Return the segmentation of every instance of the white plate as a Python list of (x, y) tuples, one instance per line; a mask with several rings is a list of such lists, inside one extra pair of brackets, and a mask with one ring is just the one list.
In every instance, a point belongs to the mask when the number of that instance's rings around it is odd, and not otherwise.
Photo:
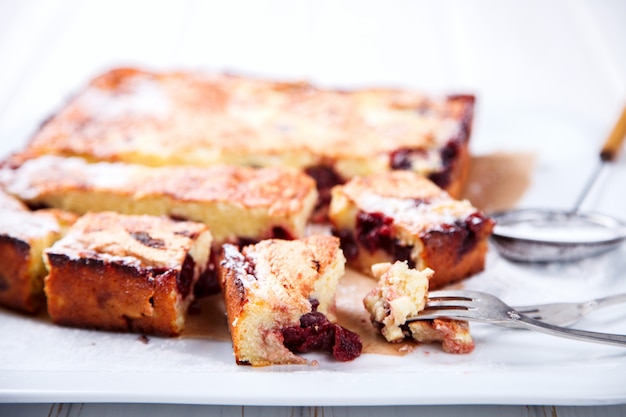
[[(136, 336), (57, 327), (46, 321), (0, 310), (0, 402), (135, 402), (260, 405), (538, 404), (571, 405), (626, 403), (626, 349), (479, 324), (471, 324), (477, 349), (469, 355), (444, 354), (437, 346), (422, 346), (404, 357), (367, 354), (350, 363), (335, 363), (328, 356), (312, 354), (306, 357), (318, 360), (318, 366), (277, 366), (254, 369), (235, 365), (230, 344), (201, 338), (162, 339), (150, 338), (147, 344)], [(626, 281), (620, 272), (626, 270), (626, 247), (598, 258), (561, 266), (528, 266), (512, 264), (490, 252), (486, 271), (466, 282), (465, 287), (488, 291), (500, 296), (512, 304), (564, 300), (579, 300), (626, 291)], [(550, 151), (559, 148), (552, 143), (546, 151), (544, 138), (534, 136), (525, 146), (541, 153), (536, 183), (522, 204), (550, 203), (563, 206), (573, 199), (584, 174), (579, 167), (594, 163), (596, 158), (582, 151), (587, 147), (593, 152), (594, 144), (585, 142), (585, 126), (572, 141), (580, 150), (560, 159)], [(599, 312), (579, 323), (580, 328), (626, 334), (626, 309), (622, 306)], [(485, 149), (496, 149), (498, 132), (479, 128), (475, 140)], [(618, 214), (623, 208), (610, 196), (596, 199), (600, 210)], [(623, 157), (604, 184), (626, 184)], [(547, 118), (536, 114), (523, 116), (532, 132), (541, 132)], [(548, 126), (551, 135), (563, 129), (571, 133), (573, 120), (564, 120)], [(483, 126), (488, 126), (489, 115), (483, 116)], [(517, 130), (514, 134), (525, 138), (525, 132)], [(559, 184), (549, 185), (557, 177)], [(555, 201), (560, 192), (565, 197)], [(569, 178), (565, 186), (559, 181)]]

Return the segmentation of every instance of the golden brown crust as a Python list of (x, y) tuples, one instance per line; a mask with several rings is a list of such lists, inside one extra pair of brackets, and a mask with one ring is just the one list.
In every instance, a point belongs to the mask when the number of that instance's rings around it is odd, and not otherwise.
[(461, 198), (464, 194), (465, 187), (466, 187), (469, 175), (471, 162), (471, 156), (468, 146), (460, 146), (454, 162), (450, 170), (450, 182), (445, 186), (441, 188), (445, 189), (453, 198)]
[(353, 200), (357, 200), (366, 194), (373, 194), (385, 197), (403, 199), (407, 199), (411, 198), (416, 199), (420, 198), (422, 199), (445, 196), (445, 192), (431, 181), (422, 176), (409, 171), (394, 171), (378, 175), (360, 176), (355, 178), (338, 188), (345, 194)]
[(39, 158), (27, 161), (20, 167), (4, 170), (3, 185), (10, 191), (35, 204), (46, 202), (46, 196), (82, 190), (89, 190), (95, 192), (114, 192), (144, 198), (165, 196), (179, 202), (204, 202), (215, 203), (232, 201), (249, 209), (263, 208), (280, 215), (303, 209), (302, 200), (315, 188), (312, 180), (298, 171), (289, 168), (271, 167), (260, 169), (222, 165), (201, 168), (193, 167), (170, 167), (150, 168), (138, 165), (118, 163), (98, 163), (90, 164), (78, 158), (62, 158), (50, 156), (44, 156)]
[[(334, 187), (329, 216), (336, 234), (344, 236), (344, 252), (357, 254), (348, 257), (349, 264), (366, 273), (371, 273), (370, 268), (375, 263), (407, 260), (420, 269), (428, 267), (436, 271), (430, 282), (430, 289), (439, 288), (449, 283), (460, 280), (483, 270), (488, 246), (488, 240), (495, 222), (481, 213), (467, 201), (454, 200), (451, 196), (428, 180), (414, 173), (405, 170), (371, 175), (363, 178), (355, 177), (345, 185)], [(374, 229), (368, 231), (369, 236), (358, 238), (359, 219), (364, 215), (370, 215), (369, 220), (374, 222), (369, 227), (386, 227), (382, 233), (388, 236), (382, 244)], [(388, 226), (376, 225), (375, 222), (388, 222)], [(369, 249), (364, 239), (372, 243)]]
[(485, 227), (480, 228), (471, 239), (475, 242), (470, 250), (464, 251), (466, 244), (455, 235), (432, 231), (425, 238), (424, 250), (422, 256), (422, 263), (436, 270), (434, 275), (430, 282), (430, 288), (437, 289), (449, 284), (472, 276), (484, 270), (486, 256), (488, 249), (488, 238), (491, 233), (492, 227), (489, 222)]
[(42, 252), (65, 233), (66, 229), (75, 221), (76, 215), (58, 210), (42, 210), (35, 212), (30, 211), (18, 201), (0, 191), (0, 305), (27, 313), (37, 313), (44, 304), (43, 280), (46, 273), (42, 257)]
[(186, 309), (193, 298), (193, 286), (208, 265), (211, 242), (210, 233), (204, 224), (192, 222), (179, 222), (151, 216), (127, 216), (109, 212), (91, 213), (81, 217), (70, 230), (66, 236), (44, 253), (49, 272), (45, 280), (45, 290), (48, 301), (48, 311), (53, 322), (64, 325), (107, 330), (138, 332), (171, 337), (180, 334), (184, 326)]
[(143, 214), (164, 215), (204, 222), (210, 227), (217, 241), (240, 237), (259, 239), (272, 236), (272, 228), (281, 228), (289, 235), (297, 237), (304, 233), (305, 224), (313, 209), (317, 196), (315, 182), (308, 176), (297, 170), (284, 167), (253, 168), (233, 166), (189, 167), (159, 167), (152, 168), (139, 165), (103, 162), (90, 164), (79, 158), (67, 158), (51, 156), (44, 156), (23, 162), (19, 167), (0, 170), (0, 183), (10, 192), (31, 204), (57, 207), (83, 214), (89, 211), (113, 210), (128, 214)]
[(300, 317), (314, 310), (310, 301), (315, 300), (320, 303), (316, 308), (320, 313), (332, 315), (334, 306), (334, 292), (339, 279), (343, 274), (345, 260), (341, 252), (338, 239), (328, 236), (313, 236), (304, 239), (289, 241), (275, 239), (267, 240), (245, 247), (240, 252), (234, 245), (225, 245), (220, 266), (220, 279), (225, 299), (230, 330), (237, 363), (261, 366), (278, 363), (306, 363), (304, 359), (289, 351), (282, 343), (281, 329), (298, 325)]
[(119, 214), (114, 212), (101, 212), (99, 213), (89, 213), (81, 217), (73, 226), (65, 238), (55, 244), (47, 253), (57, 252), (70, 257), (88, 257), (92, 259), (99, 259), (132, 265), (155, 268), (174, 269), (182, 265), (189, 251), (194, 240), (209, 230), (204, 224), (186, 221), (173, 221), (169, 219), (143, 215), (132, 216)]
[[(186, 72), (156, 73), (127, 68), (105, 72), (90, 83), (40, 129), (23, 153), (14, 157), (9, 163), (18, 164), (25, 159), (47, 154), (83, 157), (90, 160), (121, 161), (152, 165), (211, 165), (220, 163), (260, 166), (280, 165), (304, 168), (319, 166), (332, 167), (343, 179), (396, 168), (415, 170), (425, 175), (434, 174), (441, 176), (441, 184), (454, 195), (462, 188), (468, 161), (466, 155), (472, 120), (474, 96), (429, 97), (416, 92), (394, 89), (365, 89), (351, 92), (321, 89), (304, 82), (279, 82), (227, 75)], [(396, 161), (397, 153), (415, 152), (409, 160)]]
[(43, 303), (43, 292), (38, 293), (32, 290), (32, 276), (29, 270), (32, 260), (29, 244), (21, 240), (12, 238), (4, 234), (0, 234), (0, 266), (1, 270), (0, 275), (0, 305), (25, 312), (34, 313), (40, 309)]

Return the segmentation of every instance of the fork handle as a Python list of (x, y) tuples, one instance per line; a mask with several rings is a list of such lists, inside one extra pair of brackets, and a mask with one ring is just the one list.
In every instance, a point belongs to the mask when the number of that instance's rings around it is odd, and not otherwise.
[(530, 330), (533, 330), (557, 336), (579, 340), (593, 342), (608, 344), (626, 347), (626, 335), (612, 334), (580, 330), (561, 327), (542, 322), (528, 317), (513, 311), (510, 314), (512, 320), (520, 325), (519, 327), (524, 327)]
[(609, 306), (624, 302), (626, 302), (626, 293), (621, 293), (623, 294), (618, 294), (610, 296), (604, 297), (589, 301), (585, 304), (583, 309), (585, 313), (594, 311), (600, 308)]

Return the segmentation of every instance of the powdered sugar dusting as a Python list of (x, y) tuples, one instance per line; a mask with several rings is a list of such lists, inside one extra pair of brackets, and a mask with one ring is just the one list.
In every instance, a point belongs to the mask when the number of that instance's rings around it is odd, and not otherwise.
[(103, 189), (114, 189), (126, 184), (136, 171), (136, 167), (132, 165), (102, 162), (90, 164), (86, 163), (83, 159), (74, 157), (66, 158), (56, 156), (46, 155), (25, 162), (17, 170), (7, 169), (0, 170), (0, 184), (11, 194), (16, 195), (25, 200), (35, 199), (45, 190), (39, 189), (44, 187), (50, 177), (59, 176), (65, 181), (71, 181), (77, 184), (82, 184), (87, 182), (95, 187)]
[(50, 233), (56, 233), (60, 232), (59, 224), (53, 216), (42, 213), (23, 211), (6, 210), (0, 213), (0, 235), (4, 235), (21, 239), (25, 241), (38, 237), (44, 236)]
[(442, 121), (439, 119), (437, 127), (439, 128), (434, 130), (435, 141), (440, 145), (445, 145), (452, 138), (456, 138), (461, 131), (461, 125), (458, 120), (449, 118)]
[[(49, 252), (63, 254), (73, 259), (86, 257), (138, 267), (142, 266), (165, 267), (169, 269), (175, 269), (180, 268), (192, 243), (191, 239), (178, 231), (184, 231), (186, 227), (194, 227), (199, 230), (202, 226), (170, 221), (169, 219), (146, 216), (126, 216), (108, 212), (101, 213), (89, 213), (80, 218), (67, 235), (53, 245)], [(134, 236), (134, 232), (141, 232), (157, 241), (168, 242), (163, 246), (151, 246), (137, 240)]]
[(394, 218), (396, 222), (400, 222), (421, 230), (427, 227), (436, 226), (442, 224), (453, 224), (459, 220), (463, 220), (477, 211), (468, 200), (457, 201), (446, 196), (435, 198), (419, 203), (412, 199), (404, 199), (389, 197), (383, 197), (379, 195), (371, 193), (363, 193), (359, 199), (358, 204), (365, 212), (379, 212), (388, 217)]
[[(619, 238), (620, 236), (620, 230), (592, 224), (586, 225), (571, 225), (559, 224), (555, 222), (555, 224), (529, 224), (523, 223), (508, 225), (497, 225), (495, 229), (498, 234), (512, 238), (538, 240), (544, 242), (563, 242), (567, 243), (584, 242), (601, 242)], [(621, 232), (626, 235), (626, 230)]]
[(122, 92), (118, 91), (108, 91), (97, 89), (89, 89), (79, 98), (81, 107), (94, 117), (102, 119), (113, 119), (127, 116), (130, 114), (134, 116), (149, 116), (157, 118), (162, 118), (168, 115), (172, 108), (170, 100), (165, 93), (156, 83), (136, 77), (127, 87), (129, 89)]

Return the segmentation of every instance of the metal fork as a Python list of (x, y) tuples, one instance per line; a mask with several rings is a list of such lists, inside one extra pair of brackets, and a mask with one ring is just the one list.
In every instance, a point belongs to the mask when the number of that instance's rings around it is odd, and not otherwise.
[(495, 296), (486, 293), (475, 291), (444, 291), (430, 292), (425, 309), (416, 316), (409, 319), (409, 321), (442, 318), (476, 321), (504, 325), (513, 324), (517, 327), (521, 327), (553, 335), (579, 340), (616, 345), (626, 347), (626, 335), (611, 334), (564, 328), (530, 318), (511, 307)]
[(515, 306), (514, 309), (528, 317), (558, 326), (568, 326), (574, 324), (588, 314), (598, 309), (626, 302), (626, 293), (599, 298), (583, 302), (564, 302), (525, 306)]

